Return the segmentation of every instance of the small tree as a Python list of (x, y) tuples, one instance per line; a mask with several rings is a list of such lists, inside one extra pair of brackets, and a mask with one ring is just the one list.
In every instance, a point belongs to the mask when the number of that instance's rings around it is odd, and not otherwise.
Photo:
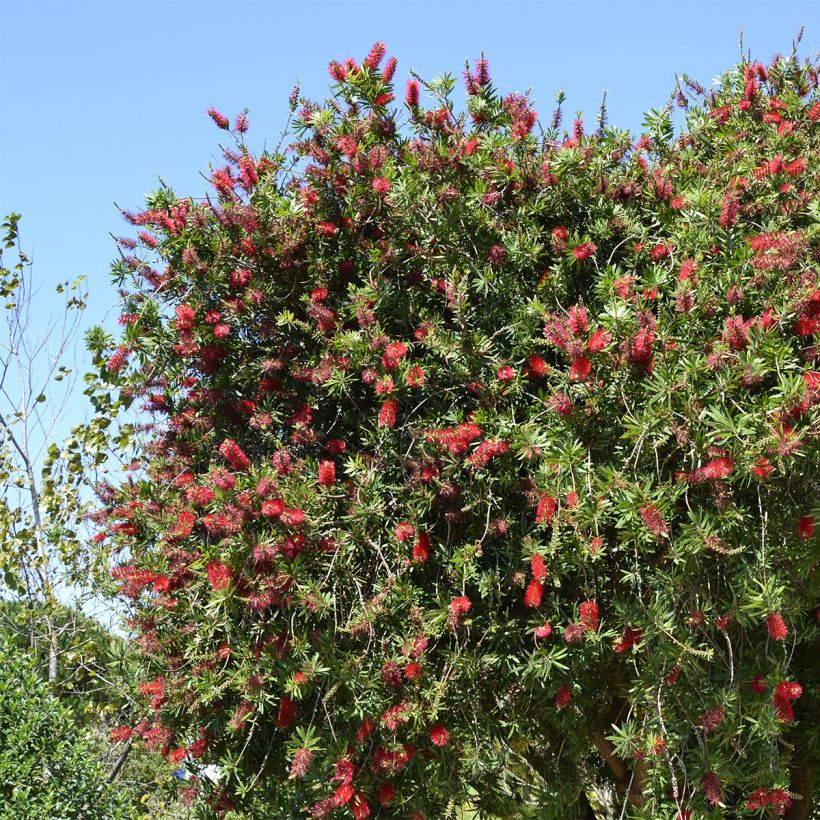
[[(3, 617), (13, 611), (18, 628), (22, 613), (28, 613), (25, 626), (30, 647), (41, 650), (49, 681), (56, 686), (59, 675), (60, 647), (72, 640), (63, 633), (74, 628), (74, 621), (61, 617), (66, 601), (71, 600), (79, 606), (92, 594), (90, 577), (98, 568), (99, 552), (82, 536), (82, 519), (89, 506), (89, 494), (83, 495), (87, 466), (97, 460), (97, 451), (103, 451), (105, 420), (95, 419), (90, 426), (73, 425), (70, 436), (64, 437), (76, 378), (71, 366), (85, 303), (84, 277), (57, 286), (57, 293), (65, 298), (64, 310), (58, 316), (45, 316), (41, 308), (42, 294), (34, 278), (31, 260), (21, 248), (18, 231), (19, 215), (11, 213), (4, 222), (0, 266), (0, 293), (4, 301), (5, 320), (0, 337), (0, 472), (5, 488), (0, 503), (0, 593), (3, 599), (25, 605), (3, 610)], [(14, 264), (6, 265), (5, 254), (14, 253)]]
[[(582, 817), (589, 788), (608, 782), (622, 800), (621, 816), (678, 818), (770, 813), (808, 817), (818, 750), (816, 525), (820, 421), (818, 227), (820, 116), (816, 69), (791, 57), (736, 66), (709, 93), (686, 79), (669, 105), (648, 115), (639, 141), (600, 120), (592, 132), (578, 119), (562, 133), (560, 107), (541, 133), (529, 98), (496, 91), (483, 58), (466, 71), (467, 112), (454, 110), (452, 76), (407, 82), (403, 122), (393, 104), (394, 63), (378, 43), (363, 62), (332, 63), (333, 97), (320, 105), (292, 95), (294, 143), (285, 151), (254, 156), (246, 143), (247, 118), (209, 114), (234, 142), (211, 174), (213, 194), (201, 203), (162, 187), (130, 221), (139, 228), (114, 269), (119, 284), (128, 283), (119, 342), (95, 335), (100, 394), (142, 402), (154, 425), (132, 478), (105, 491), (114, 578), (131, 602), (144, 666), (145, 718), (133, 730), (174, 762), (217, 763), (220, 783), (205, 790), (212, 811), (264, 816), (443, 817), (467, 802), (485, 816)], [(675, 137), (672, 103), (687, 109), (685, 129)]]

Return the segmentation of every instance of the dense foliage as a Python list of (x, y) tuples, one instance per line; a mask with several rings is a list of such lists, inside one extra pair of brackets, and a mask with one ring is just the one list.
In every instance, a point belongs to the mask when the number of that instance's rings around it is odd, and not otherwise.
[[(394, 105), (394, 63), (378, 44), (363, 62), (332, 63), (333, 97), (321, 104), (291, 96), (293, 145), (255, 157), (246, 143), (247, 118), (209, 113), (233, 143), (211, 175), (213, 193), (201, 202), (161, 188), (138, 215), (114, 271), (123, 290), (122, 339), (91, 334), (100, 365), (94, 399), (107, 415), (135, 401), (153, 416), (127, 482), (100, 488), (115, 582), (133, 606), (136, 640), (144, 660), (144, 715), (117, 737), (137, 734), (176, 765), (218, 764), (218, 781), (189, 784), (188, 799), (204, 794), (208, 812), (265, 816), (444, 817), (473, 805), (484, 816), (585, 817), (589, 789), (610, 783), (626, 817), (805, 815), (818, 754), (817, 557), (820, 313), (820, 101), (816, 69), (793, 56), (738, 65), (709, 93), (687, 79), (666, 108), (649, 114), (640, 140), (599, 120), (592, 132), (579, 120), (562, 132), (560, 107), (544, 131), (528, 98), (496, 90), (483, 59), (466, 72), (466, 112), (455, 111), (452, 77), (408, 81), (404, 108)], [(675, 106), (686, 111), (681, 133), (674, 133)]]
[(107, 781), (106, 774), (93, 750), (91, 741), (82, 735), (70, 712), (49, 690), (48, 683), (39, 675), (31, 657), (5, 641), (0, 646), (0, 737), (0, 819), (13, 820), (24, 817), (33, 820), (108, 820), (115, 817), (127, 817), (126, 805)]

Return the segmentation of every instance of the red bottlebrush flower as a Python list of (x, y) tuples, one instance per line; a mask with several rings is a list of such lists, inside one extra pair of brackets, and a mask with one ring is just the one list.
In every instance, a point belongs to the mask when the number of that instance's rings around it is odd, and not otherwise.
[(732, 227), (736, 224), (739, 211), (739, 202), (735, 193), (729, 192), (724, 195), (721, 214), (719, 220), (719, 224), (722, 228), (727, 229)]
[(733, 459), (726, 457), (714, 459), (702, 467), (690, 472), (687, 476), (690, 483), (699, 483), (709, 480), (719, 480), (727, 477), (733, 472), (735, 465)]
[(318, 481), (320, 485), (327, 486), (331, 486), (336, 482), (335, 462), (328, 460), (320, 462), (318, 472)]
[(347, 70), (335, 60), (328, 65), (328, 70), (331, 77), (338, 83), (344, 82), (347, 76)]
[(325, 445), (326, 449), (331, 453), (338, 456), (346, 450), (346, 441), (339, 439), (328, 439)]
[(793, 177), (797, 176), (805, 171), (808, 165), (806, 158), (798, 158), (786, 166), (785, 170), (788, 175)]
[(574, 305), (570, 307), (568, 312), (567, 327), (574, 336), (579, 337), (587, 333), (588, 327), (588, 316), (585, 307)]
[(376, 726), (374, 719), (366, 719), (357, 731), (356, 736), (356, 741), (359, 743), (363, 743), (370, 737)]
[(548, 495), (544, 494), (539, 501), (536, 514), (536, 523), (550, 525), (553, 519), (557, 508), (557, 500)]
[(482, 57), (476, 61), (475, 68), (475, 78), (480, 86), (485, 86), (489, 84), (490, 80), (488, 62), (486, 58)]
[(421, 678), (422, 674), (422, 668), (420, 663), (414, 661), (407, 664), (404, 669), (404, 675), (407, 680), (417, 680)]
[(356, 792), (350, 804), (350, 809), (355, 820), (364, 820), (370, 816), (370, 809), (365, 797), (362, 792)]
[(442, 747), (448, 744), (449, 740), (449, 732), (443, 725), (435, 725), (429, 731), (429, 735), (432, 743), (438, 747)]
[(545, 560), (538, 552), (532, 556), (530, 563), (534, 579), (540, 581), (544, 581), (547, 577), (547, 572)]
[(580, 605), (580, 611), (581, 625), (585, 631), (597, 632), (599, 627), (599, 610), (597, 602), (591, 600), (587, 600)]
[(586, 356), (578, 356), (572, 362), (569, 374), (572, 381), (584, 381), (588, 378), (591, 371), (591, 363)]
[(400, 361), (407, 355), (408, 349), (404, 343), (400, 342), (395, 342), (387, 345), (382, 356), (382, 366), (386, 369), (392, 371), (398, 368)]
[(107, 362), (107, 369), (109, 372), (118, 373), (124, 367), (127, 362), (128, 356), (128, 352), (127, 348), (123, 346), (119, 346)]
[(468, 457), (467, 462), (476, 469), (483, 467), (493, 458), (499, 455), (503, 455), (509, 452), (509, 446), (505, 441), (489, 440), (481, 443), (477, 449)]
[(391, 186), (389, 180), (383, 177), (377, 177), (372, 182), (372, 187), (377, 193), (381, 194), (385, 194), (389, 192)]
[(733, 614), (730, 611), (722, 616), (720, 616), (715, 619), (715, 625), (718, 629), (722, 631), (726, 631), (731, 623), (733, 618)]
[(696, 274), (698, 267), (697, 262), (692, 259), (687, 259), (682, 262), (680, 272), (679, 270), (678, 278), (681, 282), (690, 280), (695, 281), (697, 280)]
[(398, 61), (396, 57), (390, 57), (382, 73), (382, 81), (388, 85), (392, 80), (396, 70)]
[(388, 728), (391, 732), (395, 732), (399, 725), (406, 724), (409, 720), (409, 715), (410, 705), (407, 701), (403, 701), (390, 707), (382, 714), (380, 720), (382, 725)]
[(654, 261), (658, 261), (669, 256), (670, 252), (670, 246), (663, 243), (659, 243), (654, 245), (650, 252), (651, 257)]
[(354, 787), (349, 783), (343, 783), (336, 791), (334, 794), (334, 807), (340, 807), (346, 805), (352, 800), (355, 792)]
[(507, 252), (504, 246), (500, 245), (494, 245), (489, 249), (488, 258), (491, 265), (496, 266), (502, 265), (506, 260), (507, 256)]
[(759, 457), (755, 465), (751, 470), (758, 478), (764, 479), (770, 477), (775, 469), (765, 457)]
[(430, 536), (425, 533), (419, 533), (412, 550), (412, 560), (418, 562), (425, 562), (429, 558), (430, 550)]
[(750, 688), (757, 693), (761, 694), (766, 692), (768, 687), (765, 675), (758, 674), (753, 677), (749, 683)]
[(219, 128), (227, 130), (229, 127), (229, 119), (214, 108), (209, 108), (207, 114)]
[(379, 801), (382, 806), (390, 806), (395, 799), (396, 795), (395, 787), (389, 783), (385, 783), (380, 786), (379, 795)]
[(657, 537), (667, 537), (669, 534), (668, 526), (661, 515), (656, 505), (650, 504), (640, 508), (640, 514), (648, 530)]
[(304, 523), (306, 517), (303, 510), (296, 508), (285, 508), (282, 513), (280, 518), (283, 523), (289, 526), (299, 526)]
[(192, 758), (197, 759), (201, 758), (208, 749), (208, 738), (203, 736), (191, 744), (188, 748), (188, 754), (190, 754)]
[(589, 352), (596, 353), (606, 348), (612, 342), (612, 337), (610, 333), (603, 329), (599, 329), (590, 336), (587, 343), (587, 348)]
[(155, 578), (153, 585), (154, 591), (161, 594), (168, 592), (171, 586), (171, 579), (163, 575)]
[(745, 350), (749, 344), (748, 330), (752, 326), (754, 319), (743, 320), (742, 316), (735, 316), (726, 318), (724, 332), (722, 338), (732, 350), (739, 351)]
[(567, 706), (571, 700), (572, 694), (571, 690), (567, 685), (562, 685), (559, 690), (555, 702), (555, 707), (557, 710), (561, 710)]
[(468, 597), (464, 596), (458, 596), (451, 601), (450, 606), (450, 618), (452, 623), (458, 625), (472, 608), (472, 603)]
[(246, 470), (250, 467), (251, 463), (249, 458), (234, 440), (228, 438), (223, 441), (218, 450), (221, 454), (235, 470), (240, 471)]
[(533, 379), (548, 375), (550, 369), (549, 366), (543, 358), (535, 353), (529, 356), (527, 361), (526, 370), (528, 378)]
[(373, 46), (362, 64), (371, 71), (375, 71), (378, 67), (386, 52), (386, 45), (381, 42), (376, 42)]
[(196, 521), (196, 516), (189, 511), (183, 511), (179, 513), (176, 521), (169, 531), (169, 535), (180, 538), (189, 536), (192, 532)]
[(789, 700), (782, 697), (775, 693), (773, 696), (773, 706), (775, 707), (777, 719), (782, 722), (790, 722), (794, 720), (794, 714), (793, 709)]
[(800, 538), (804, 539), (808, 539), (813, 536), (815, 527), (815, 518), (811, 515), (804, 515), (799, 520), (797, 524), (797, 533)]
[(776, 641), (784, 640), (788, 634), (788, 629), (780, 613), (775, 612), (769, 614), (766, 619), (767, 626), (770, 637)]
[(497, 378), (502, 382), (508, 382), (514, 380), (515, 376), (515, 372), (512, 367), (508, 365), (504, 365), (499, 367), (497, 371)]
[(381, 407), (378, 420), (378, 425), (381, 427), (394, 428), (397, 420), (398, 410), (398, 405), (396, 401), (392, 399), (388, 399)]
[(775, 686), (775, 696), (790, 702), (800, 698), (803, 692), (802, 688), (799, 683), (788, 681), (783, 681)]
[(770, 805), (773, 806), (778, 816), (782, 816), (788, 808), (792, 806), (792, 801), (787, 792), (782, 789), (769, 790), (764, 788), (758, 788), (749, 797), (746, 804), (749, 811), (756, 811), (764, 809)]
[(175, 312), (177, 317), (176, 327), (178, 331), (183, 332), (192, 330), (196, 317), (196, 313), (193, 307), (186, 304), (176, 306)]
[(718, 775), (713, 771), (709, 771), (703, 775), (701, 782), (706, 798), (710, 805), (715, 806), (722, 805), (724, 798)]
[(615, 642), (614, 648), (617, 653), (621, 654), (639, 643), (642, 638), (643, 634), (641, 630), (627, 626), (624, 630), (621, 638)]
[(538, 608), (541, 604), (544, 586), (542, 581), (533, 578), (530, 582), (525, 592), (524, 601), (525, 606), (532, 608)]
[(287, 696), (283, 696), (281, 701), (276, 724), (278, 729), (283, 729), (288, 727), (293, 721), (297, 708), (297, 704)]
[(313, 759), (313, 752), (307, 748), (299, 748), (294, 755), (290, 766), (289, 779), (304, 778), (308, 771)]
[(552, 237), (556, 240), (561, 241), (565, 241), (568, 236), (568, 232), (565, 226), (557, 226), (552, 229)]
[(551, 635), (552, 631), (552, 626), (548, 623), (543, 624), (534, 628), (534, 633), (536, 638), (543, 639), (547, 638)]
[(328, 222), (322, 222), (317, 225), (317, 233), (321, 236), (332, 236), (336, 234), (339, 230), (337, 226), (332, 223)]
[(680, 666), (676, 666), (665, 676), (664, 680), (667, 685), (674, 685), (678, 680), (682, 671)]
[(419, 92), (420, 88), (418, 80), (411, 79), (407, 83), (405, 100), (407, 105), (411, 108), (417, 108), (419, 104)]
[(579, 623), (570, 623), (565, 627), (564, 634), (564, 639), (567, 643), (572, 644), (579, 643), (583, 639), (584, 627)]
[(460, 596), (453, 599), (450, 604), (451, 613), (461, 616), (466, 614), (472, 608), (472, 604), (469, 598), (465, 596)]
[(409, 369), (406, 375), (406, 381), (409, 387), (414, 388), (420, 387), (424, 385), (426, 377), (424, 369), (418, 366), (414, 366)]
[(586, 242), (573, 248), (572, 253), (574, 257), (577, 261), (583, 261), (593, 256), (597, 250), (597, 246), (591, 242)]
[(184, 759), (187, 753), (186, 749), (183, 747), (179, 747), (173, 750), (168, 753), (168, 761), (173, 764), (177, 764)]
[(270, 518), (279, 518), (285, 510), (284, 500), (280, 498), (264, 500), (261, 506), (261, 514)]
[(111, 730), (110, 735), (111, 741), (115, 743), (125, 741), (132, 737), (134, 733), (132, 729), (124, 724)]
[(215, 591), (221, 591), (227, 589), (232, 578), (232, 574), (230, 568), (224, 564), (218, 561), (212, 561), (206, 566), (206, 570), (210, 584)]
[(704, 733), (708, 734), (715, 730), (725, 718), (726, 712), (722, 706), (715, 706), (705, 711), (700, 718), (698, 724)]
[(394, 533), (396, 540), (400, 542), (404, 542), (412, 538), (415, 533), (415, 528), (408, 522), (400, 522), (396, 527)]
[(381, 673), (385, 685), (395, 688), (400, 688), (403, 684), (403, 679), (402, 670), (395, 661), (388, 661), (382, 666)]

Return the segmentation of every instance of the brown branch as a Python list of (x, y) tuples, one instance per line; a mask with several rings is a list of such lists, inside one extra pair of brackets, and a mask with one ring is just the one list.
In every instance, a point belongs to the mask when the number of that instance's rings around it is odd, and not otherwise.
[(614, 776), (617, 789), (621, 794), (625, 794), (630, 804), (639, 808), (644, 805), (643, 788), (646, 777), (645, 765), (639, 761), (631, 771), (624, 761), (615, 754), (614, 747), (612, 743), (606, 739), (600, 731), (590, 731), (590, 737), (593, 744)]

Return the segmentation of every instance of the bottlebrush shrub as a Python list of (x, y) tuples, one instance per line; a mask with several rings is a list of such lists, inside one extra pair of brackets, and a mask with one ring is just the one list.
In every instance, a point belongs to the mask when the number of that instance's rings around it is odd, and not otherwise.
[[(468, 803), (487, 816), (579, 817), (591, 786), (610, 783), (627, 816), (678, 818), (807, 811), (818, 748), (816, 575), (820, 420), (820, 234), (820, 100), (815, 69), (792, 58), (737, 66), (708, 95), (693, 81), (680, 86), (668, 107), (649, 114), (640, 139), (603, 123), (562, 132), (560, 107), (544, 132), (528, 98), (495, 90), (485, 60), (467, 72), (466, 112), (454, 108), (452, 78), (408, 83), (404, 107), (394, 98), (392, 62), (378, 45), (364, 62), (331, 63), (333, 97), (321, 105), (291, 96), (293, 144), (279, 153), (252, 154), (246, 142), (247, 118), (212, 117), (234, 140), (205, 200), (181, 198), (165, 187), (150, 198), (114, 269), (124, 294), (121, 340), (98, 339), (99, 391), (118, 389), (152, 415), (138, 468), (122, 486), (104, 488), (106, 532), (116, 560), (111, 575), (130, 602), (144, 670), (142, 719), (133, 730), (177, 765), (217, 764), (221, 779), (187, 787), (211, 812), (284, 817), (441, 817)], [(675, 100), (687, 113), (679, 137), (671, 123)]]

